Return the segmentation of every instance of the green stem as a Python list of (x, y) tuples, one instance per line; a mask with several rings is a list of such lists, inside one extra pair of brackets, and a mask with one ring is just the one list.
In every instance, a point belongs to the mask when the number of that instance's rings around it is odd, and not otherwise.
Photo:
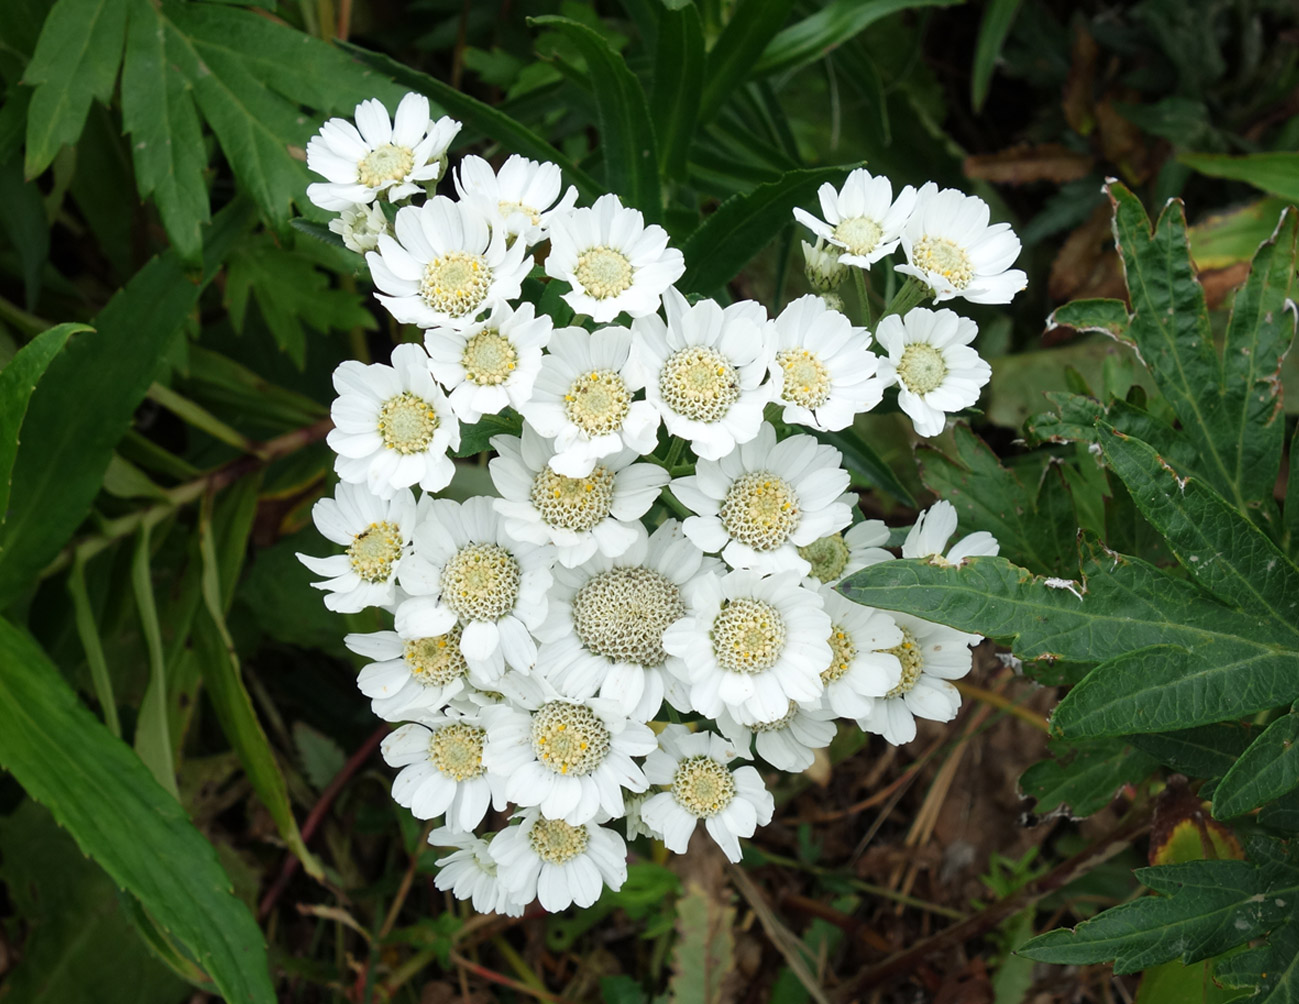
[(684, 440), (680, 437), (674, 436), (671, 441), (667, 454), (662, 465), (670, 471), (675, 467), (684, 446)]
[(674, 514), (683, 519), (687, 518), (695, 514), (676, 499), (669, 489), (665, 487), (661, 493), (661, 498), (666, 506), (674, 512)]
[(906, 282), (892, 299), (881, 316), (881, 320), (885, 317), (895, 314), (903, 316), (913, 308), (932, 297), (932, 290), (924, 283), (913, 277), (908, 277)]
[(866, 279), (866, 270), (854, 266), (852, 269), (854, 284), (859, 304), (861, 324), (870, 330), (873, 325), (872, 309)]

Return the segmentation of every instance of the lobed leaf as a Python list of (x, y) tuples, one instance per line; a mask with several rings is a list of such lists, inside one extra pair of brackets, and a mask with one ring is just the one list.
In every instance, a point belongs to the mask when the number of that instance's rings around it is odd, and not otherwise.
[(1118, 299), (1087, 299), (1069, 302), (1053, 311), (1047, 322), (1048, 330), (1060, 326), (1071, 327), (1083, 332), (1101, 332), (1121, 341), (1132, 343), (1127, 334), (1130, 318), (1126, 304)]
[(1157, 765), (1156, 759), (1118, 740), (1106, 739), (1069, 747), (1054, 740), (1051, 744), (1052, 758), (1032, 765), (1021, 776), (1019, 785), (1022, 792), (1036, 800), (1034, 813), (1045, 814), (1063, 805), (1072, 818), (1083, 818), (1098, 812), (1110, 803), (1123, 785), (1147, 778)]
[(1299, 714), (1291, 713), (1272, 721), (1227, 772), (1213, 793), (1213, 815), (1219, 819), (1231, 819), (1290, 792), (1299, 786)]

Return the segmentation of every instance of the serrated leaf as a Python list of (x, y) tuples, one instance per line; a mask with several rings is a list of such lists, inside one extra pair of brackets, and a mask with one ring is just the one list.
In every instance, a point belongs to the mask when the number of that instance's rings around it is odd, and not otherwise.
[(1129, 736), (1131, 743), (1172, 769), (1192, 777), (1211, 779), (1221, 777), (1228, 771), (1249, 744), (1250, 735), (1244, 726), (1232, 723), (1221, 723), (1190, 729), (1151, 734)]
[(452, 455), (458, 457), (474, 456), (490, 449), (490, 438), (499, 435), (520, 436), (523, 422), (521, 417), (511, 409), (499, 414), (482, 416), (478, 422), (461, 426), (461, 438), (459, 447), (452, 451)]
[(1126, 335), (1130, 319), (1126, 303), (1116, 299), (1089, 299), (1072, 301), (1056, 309), (1047, 320), (1048, 330), (1058, 326), (1071, 327), (1083, 332), (1101, 332), (1121, 341), (1132, 342)]
[(739, 0), (722, 32), (712, 46), (707, 59), (704, 84), (699, 97), (699, 123), (710, 122), (730, 97), (752, 73), (756, 63), (784, 23), (793, 5), (792, 0)]
[(1270, 723), (1226, 774), (1214, 791), (1213, 814), (1218, 819), (1231, 819), (1290, 792), (1299, 786), (1299, 714), (1289, 713)]
[(696, 881), (686, 883), (685, 894), (676, 902), (677, 940), (673, 956), (673, 973), (669, 983), (669, 1000), (674, 1004), (721, 1004), (726, 998), (723, 994), (723, 983), (735, 967), (733, 926), (735, 917), (735, 907), (719, 902)]
[(1237, 156), (1218, 154), (1183, 153), (1178, 156), (1178, 161), (1201, 173), (1213, 177), (1242, 181), (1291, 202), (1299, 202), (1299, 152), (1269, 152)]
[(698, 11), (692, 3), (675, 10), (663, 7), (658, 12), (653, 88), (650, 97), (650, 113), (658, 146), (660, 171), (665, 176), (679, 181), (686, 179), (687, 157), (694, 138), (698, 112), (697, 98), (703, 86), (705, 59), (705, 41)]
[(1062, 804), (1073, 818), (1085, 818), (1106, 807), (1123, 785), (1141, 780), (1149, 775), (1157, 764), (1154, 758), (1118, 740), (1102, 740), (1078, 745), (1067, 745), (1054, 740), (1051, 744), (1052, 758), (1029, 767), (1020, 778), (1019, 785), (1023, 793), (1036, 799), (1034, 813), (1047, 814)]
[(1299, 925), (1290, 923), (1271, 933), (1266, 944), (1234, 955), (1217, 963), (1214, 969), (1214, 977), (1225, 986), (1255, 988), (1255, 993), (1249, 997), (1251, 1004), (1296, 1004), (1299, 1000)]

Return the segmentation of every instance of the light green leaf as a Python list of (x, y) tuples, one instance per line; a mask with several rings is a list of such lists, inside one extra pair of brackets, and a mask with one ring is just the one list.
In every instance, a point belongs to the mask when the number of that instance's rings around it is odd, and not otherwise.
[(149, 660), (150, 671), (149, 682), (139, 709), (134, 740), (135, 749), (161, 785), (175, 797), (179, 797), (167, 713), (167, 683), (161, 633), (150, 568), (150, 534), (146, 523), (138, 533), (133, 555), (131, 581)]
[(1241, 756), (1223, 778), (1214, 792), (1212, 812), (1215, 818), (1223, 820), (1235, 817), (1282, 796), (1299, 786), (1299, 714), (1289, 713), (1272, 722)]
[(695, 881), (686, 883), (685, 893), (676, 903), (677, 938), (668, 990), (671, 1004), (721, 1004), (724, 1000), (723, 983), (735, 968), (733, 927), (735, 920), (735, 908), (718, 901), (718, 897)]
[(658, 145), (660, 173), (679, 182), (685, 180), (688, 154), (694, 138), (698, 109), (697, 97), (702, 91), (706, 56), (702, 25), (696, 7), (691, 3), (675, 11), (663, 6), (659, 11), (653, 87), (650, 99), (650, 113)]
[(991, 0), (983, 14), (976, 43), (971, 78), (971, 105), (975, 112), (981, 111), (986, 100), (997, 60), (1023, 0)]
[(1238, 156), (1188, 153), (1179, 155), (1178, 161), (1201, 173), (1214, 177), (1245, 182), (1290, 202), (1299, 202), (1299, 152), (1271, 152)]
[(708, 54), (704, 85), (699, 98), (699, 123), (706, 123), (712, 120), (731, 96), (753, 73), (755, 65), (784, 23), (793, 5), (792, 0), (741, 0), (736, 5), (725, 27)]
[(1188, 230), (1192, 256), (1198, 269), (1204, 270), (1225, 268), (1252, 259), (1261, 244), (1275, 234), (1277, 223), (1286, 204), (1283, 199), (1266, 198), (1241, 207), (1203, 218)]
[(211, 844), (194, 827), (177, 801), (164, 791), (135, 754), (91, 715), (33, 639), (0, 618), (0, 702), (6, 709), (5, 728), (0, 729), (0, 762), (76, 840), (82, 852), (95, 860), (120, 887), (133, 894), (158, 922), (187, 948), (215, 983), (216, 993), (242, 1004), (274, 1004), (263, 937), (246, 906), (235, 898)]

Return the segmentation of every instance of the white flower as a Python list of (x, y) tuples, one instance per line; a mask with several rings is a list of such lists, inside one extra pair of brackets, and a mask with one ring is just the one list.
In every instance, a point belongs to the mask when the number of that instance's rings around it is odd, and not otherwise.
[(797, 549), (846, 526), (851, 522), (851, 507), (842, 497), (851, 479), (840, 466), (842, 456), (836, 448), (820, 444), (810, 435), (794, 435), (777, 443), (775, 429), (764, 421), (757, 436), (718, 461), (699, 460), (694, 475), (673, 479), (671, 490), (681, 503), (698, 515), (686, 518), (682, 529), (705, 552), (719, 552), (730, 567), (770, 572), (792, 570), (806, 576), (812, 567)]
[(823, 239), (819, 238), (814, 246), (805, 241), (800, 241), (805, 260), (805, 275), (814, 292), (822, 295), (834, 293), (847, 273), (847, 266), (840, 264), (839, 260), (840, 250), (836, 247), (825, 247)]
[(392, 797), (398, 804), (409, 808), (418, 819), (431, 819), (446, 813), (446, 826), (468, 832), (481, 822), (490, 805), (498, 811), (506, 808), (504, 780), (488, 772), (483, 757), (488, 732), (480, 720), (470, 717), (434, 715), (424, 717), (425, 724), (407, 723), (386, 736), (381, 744), (381, 751), (388, 766), (402, 768), (393, 783)]
[(920, 189), (913, 212), (902, 231), (901, 242), (909, 264), (896, 266), (897, 272), (915, 277), (930, 287), (937, 303), (959, 296), (976, 303), (995, 304), (1009, 303), (1016, 293), (1026, 288), (1027, 278), (1023, 271), (1009, 268), (1019, 254), (1022, 245), (1008, 223), (989, 224), (990, 210), (983, 200), (954, 189), (939, 190), (931, 181)]
[(439, 827), (430, 832), (427, 843), (435, 847), (456, 847), (455, 851), (434, 861), (440, 870), (434, 880), (435, 888), (444, 891), (451, 891), (458, 900), (471, 900), (474, 910), (480, 913), (494, 912), (506, 916), (517, 917), (522, 915), (526, 904), (516, 901), (499, 880), (496, 862), (490, 855), (490, 842), (471, 833), (457, 832), (448, 827)]
[(685, 853), (698, 820), (703, 818), (707, 832), (716, 841), (731, 862), (739, 862), (742, 856), (738, 837), (751, 837), (758, 826), (771, 822), (775, 803), (754, 766), (742, 766), (732, 771), (728, 764), (739, 754), (731, 743), (716, 734), (705, 732), (692, 734), (682, 725), (668, 725), (659, 736), (659, 747), (646, 759), (645, 772), (652, 783), (671, 787), (647, 799), (640, 808), (643, 823), (663, 836), (663, 843), (674, 852)]
[(889, 254), (898, 246), (904, 225), (913, 211), (917, 196), (915, 189), (908, 185), (893, 199), (891, 182), (884, 176), (873, 177), (866, 169), (860, 168), (851, 172), (840, 191), (827, 182), (818, 191), (824, 222), (799, 207), (794, 209), (795, 218), (821, 238), (845, 251), (837, 258), (841, 264), (868, 268), (875, 262)]
[(330, 211), (345, 211), (351, 206), (369, 204), (381, 195), (394, 202), (423, 190), (423, 183), (437, 179), (442, 169), (441, 159), (462, 125), (446, 116), (432, 124), (427, 97), (409, 92), (399, 103), (394, 124), (382, 102), (377, 99), (362, 101), (355, 109), (356, 126), (341, 117), (328, 120), (317, 135), (309, 141), (306, 151), (308, 168), (329, 180), (307, 186), (307, 196), (315, 205)]
[(971, 533), (953, 545), (945, 557), (942, 552), (957, 527), (958, 519), (954, 506), (946, 500), (941, 500), (919, 515), (901, 547), (902, 558), (930, 558), (932, 563), (946, 565), (958, 565), (966, 558), (977, 556), (996, 556), (999, 552), (999, 543), (992, 534), (986, 531)]
[(897, 382), (899, 407), (911, 418), (917, 434), (926, 437), (939, 435), (945, 427), (945, 414), (970, 407), (978, 400), (980, 389), (990, 381), (991, 368), (970, 345), (977, 334), (977, 327), (973, 322), (946, 309), (935, 311), (917, 307), (902, 317), (891, 315), (880, 320), (875, 336), (889, 355), (880, 361), (879, 374), (887, 385)]
[(763, 383), (770, 360), (766, 309), (750, 299), (722, 307), (710, 298), (691, 306), (675, 288), (666, 291), (663, 298), (666, 323), (656, 315), (642, 317), (633, 322), (634, 339), (629, 370), (634, 390), (644, 387), (647, 399), (661, 415), (669, 433), (689, 440), (697, 456), (715, 461), (757, 435), (766, 403), (770, 400), (770, 386)]
[(398, 322), (414, 324), (422, 328), (467, 328), (499, 301), (516, 298), (532, 264), (521, 241), (507, 246), (504, 228), (494, 228), (471, 207), (437, 195), (418, 206), (406, 206), (397, 212), (394, 238), (383, 234), (379, 239), (379, 251), (366, 254), (374, 283), (384, 292), (375, 294)]
[(770, 367), (773, 401), (784, 406), (783, 420), (833, 432), (849, 427), (857, 414), (871, 410), (881, 401), (886, 383), (876, 375), (880, 360), (869, 348), (872, 339), (867, 329), (855, 326), (840, 311), (829, 309), (819, 295), (808, 294), (791, 302), (774, 321), (776, 351)]
[(551, 465), (557, 472), (574, 477), (588, 476), (598, 460), (628, 447), (640, 455), (650, 454), (657, 444), (658, 412), (648, 401), (633, 401), (628, 368), (633, 333), (623, 327), (606, 327), (589, 334), (582, 328), (572, 327), (555, 330), (530, 399), (519, 406), (520, 414), (542, 435), (553, 439), (556, 453)]
[(459, 649), (461, 627), (457, 623), (445, 635), (405, 639), (394, 631), (382, 631), (366, 634), (351, 633), (345, 636), (344, 642), (350, 650), (373, 661), (362, 669), (357, 680), (358, 688), (372, 700), (372, 711), (385, 721), (402, 721), (417, 713), (438, 711), (465, 690), (468, 667)]
[(976, 645), (982, 640), (978, 634), (970, 634), (894, 611), (891, 616), (902, 630), (904, 640), (890, 651), (900, 661), (902, 673), (900, 683), (874, 702), (873, 711), (857, 720), (863, 730), (882, 735), (891, 744), (900, 745), (912, 741), (916, 736), (915, 716), (945, 723), (955, 717), (961, 703), (960, 692), (948, 681), (964, 677), (972, 668), (972, 654), (969, 646)]
[(904, 642), (903, 631), (890, 614), (851, 601), (826, 584), (819, 590), (832, 623), (829, 641), (832, 657), (820, 675), (825, 688), (821, 705), (838, 717), (859, 718), (871, 713), (875, 702), (901, 683), (902, 667), (895, 650)]
[(545, 819), (537, 808), (518, 813), (521, 822), (502, 831), (493, 838), (489, 850), (497, 865), (498, 880), (515, 902), (529, 903), (536, 897), (545, 910), (555, 912), (573, 905), (586, 908), (597, 901), (604, 885), (615, 891), (621, 888), (627, 877), (626, 844), (616, 832), (591, 823), (575, 826), (558, 819)]
[(657, 311), (662, 293), (686, 271), (681, 251), (667, 246), (668, 236), (662, 226), (646, 226), (641, 211), (625, 207), (614, 193), (601, 196), (592, 207), (575, 209), (552, 219), (549, 232), (551, 247), (545, 263), (546, 275), (569, 283), (573, 289), (562, 297), (576, 313), (588, 315), (598, 323), (610, 322), (622, 311), (635, 318)]
[(512, 677), (502, 683), (511, 702), (484, 708), (480, 714), (487, 727), (487, 744), (484, 754), (488, 770), (503, 779), (506, 797), (523, 807), (537, 806), (548, 819), (562, 819), (576, 827), (601, 815), (620, 818), (624, 810), (622, 791), (643, 792), (648, 785), (642, 770), (631, 758), (644, 756), (657, 746), (652, 730), (645, 724), (628, 720), (619, 713), (614, 703), (593, 698), (580, 701), (561, 697), (551, 686), (536, 678)]
[(510, 235), (519, 237), (529, 246), (546, 238), (551, 220), (572, 210), (578, 197), (577, 189), (571, 185), (561, 199), (562, 177), (560, 168), (553, 163), (533, 161), (516, 154), (509, 157), (496, 173), (485, 159), (472, 155), (462, 158), (455, 177), (455, 187), (461, 198), (474, 204), (486, 215), (498, 222)]
[(402, 565), (401, 585), (410, 595), (396, 610), (396, 630), (405, 637), (433, 637), (450, 632), (457, 622), (464, 625), (459, 647), (476, 681), (487, 685), (501, 676), (507, 664), (520, 672), (529, 672), (536, 658), (536, 645), (529, 631), (545, 620), (554, 550), (514, 540), (505, 531), (489, 497), (478, 496), (461, 503), (446, 499), (430, 500), (425, 517), (413, 534), (414, 550)]
[[(836, 583), (864, 567), (896, 558), (885, 546), (890, 538), (890, 530), (881, 520), (871, 519), (860, 522), (844, 533), (829, 534), (798, 549), (799, 554), (812, 566), (809, 575), (819, 583)], [(855, 500), (851, 495), (843, 499), (851, 506)]]
[(788, 701), (815, 702), (824, 690), (819, 673), (831, 662), (830, 619), (818, 594), (801, 586), (797, 573), (781, 573), (764, 577), (750, 571), (735, 571), (721, 577), (701, 576), (690, 583), (687, 603), (695, 612), (676, 621), (663, 635), (663, 649), (683, 660), (693, 708), (714, 719), (724, 709), (745, 724), (774, 721), (787, 713)]
[(529, 399), (542, 364), (542, 350), (550, 341), (553, 325), (549, 315), (536, 315), (533, 304), (525, 302), (514, 308), (502, 300), (495, 303), (485, 318), (463, 327), (435, 327), (425, 331), (424, 342), (435, 378), (448, 390), (451, 407), (462, 422), (475, 424), (486, 414), (498, 414), (508, 405), (519, 410)]
[(716, 719), (717, 729), (746, 756), (756, 742), (757, 755), (777, 769), (793, 772), (802, 772), (812, 765), (815, 758), (814, 751), (829, 746), (835, 735), (834, 713), (816, 706), (806, 707), (790, 701), (787, 714), (773, 722), (744, 725), (724, 711)]
[(416, 344), (400, 344), (392, 350), (391, 365), (361, 363), (347, 359), (334, 370), (333, 383), (339, 394), (330, 410), (335, 427), (327, 436), (328, 445), (336, 452), (335, 470), (344, 482), (363, 484), (381, 498), (390, 498), (396, 490), (418, 484), (425, 492), (437, 492), (451, 482), (455, 468), (446, 450), (460, 447), (460, 427), (445, 396), (432, 377), (426, 352)]
[(639, 455), (626, 449), (601, 459), (586, 477), (567, 477), (552, 470), (553, 444), (525, 423), (521, 437), (494, 436), (490, 443), (499, 455), (490, 461), (489, 468), (493, 483), (502, 497), (492, 503), (504, 520), (506, 532), (515, 539), (539, 545), (554, 544), (560, 565), (573, 568), (598, 553), (613, 558), (622, 554), (636, 541), (640, 518), (649, 509), (670, 477), (659, 465), (635, 462)]
[(334, 498), (322, 498), (313, 505), (312, 516), (317, 529), (329, 540), (347, 548), (345, 554), (320, 558), (298, 553), (297, 558), (312, 571), (328, 579), (312, 585), (327, 592), (324, 601), (327, 608), (340, 613), (356, 613), (370, 606), (389, 606), (397, 596), (396, 579), (401, 567), (408, 558), (417, 516), (414, 495), (407, 489), (400, 489), (388, 500), (379, 499), (362, 485), (339, 483)]
[(330, 231), (340, 236), (348, 250), (362, 254), (377, 249), (379, 236), (388, 232), (388, 221), (379, 205), (376, 201), (368, 205), (354, 205), (343, 209), (340, 216), (329, 222), (328, 226)]
[[(681, 712), (689, 709), (689, 697), (680, 679), (688, 676), (687, 668), (662, 648), (663, 631), (679, 618), (689, 613), (685, 598), (689, 582), (700, 576), (714, 576), (723, 568), (717, 559), (707, 557), (682, 534), (680, 522), (668, 519), (650, 535), (639, 526), (636, 540), (619, 558), (597, 555), (576, 569), (556, 568), (548, 618), (534, 632), (540, 643), (536, 671), (569, 697), (582, 698), (596, 695), (616, 703), (621, 714), (641, 723), (656, 716), (665, 697)], [(677, 673), (667, 670), (675, 660)]]

